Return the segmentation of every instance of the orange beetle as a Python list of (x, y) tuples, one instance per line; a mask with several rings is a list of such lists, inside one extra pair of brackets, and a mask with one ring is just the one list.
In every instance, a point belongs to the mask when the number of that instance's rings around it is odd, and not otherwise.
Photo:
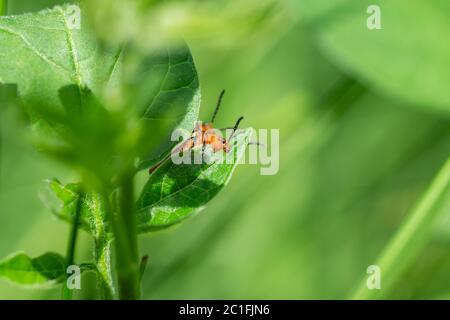
[[(227, 153), (231, 150), (229, 142), (219, 134), (214, 131), (213, 123), (220, 107), (225, 90), (222, 90), (218, 100), (218, 102), (213, 115), (211, 121), (205, 123), (197, 122), (192, 132), (191, 137), (186, 140), (177, 147), (173, 149), (169, 155), (149, 169), (149, 173), (152, 174), (164, 162), (172, 155), (178, 153), (182, 153), (196, 146), (203, 146), (204, 149), (207, 145), (212, 148), (213, 152), (223, 151)], [(224, 128), (219, 130), (234, 129), (229, 139), (230, 141), (244, 117), (240, 117), (233, 128)]]

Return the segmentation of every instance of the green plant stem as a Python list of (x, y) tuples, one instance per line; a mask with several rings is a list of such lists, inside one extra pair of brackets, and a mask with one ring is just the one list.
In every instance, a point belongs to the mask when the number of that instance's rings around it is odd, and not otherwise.
[[(77, 201), (77, 205), (74, 218), (72, 224), (67, 250), (66, 260), (67, 262), (67, 266), (73, 265), (74, 263), (75, 252), (79, 221), (80, 220), (81, 210), (84, 194), (80, 192), (80, 195)], [(73, 291), (67, 287), (66, 281), (63, 285), (62, 298), (64, 300), (71, 300), (73, 295)]]
[(97, 280), (100, 298), (103, 300), (112, 300), (114, 297), (114, 289), (111, 268), (111, 246), (112, 238), (108, 232), (105, 222), (107, 217), (112, 222), (111, 216), (112, 215), (108, 197), (106, 196), (107, 192), (104, 192), (104, 196), (98, 194), (96, 203), (100, 204), (98, 207), (92, 208), (92, 215), (95, 228), (94, 231), (94, 257), (97, 274)]
[(140, 287), (140, 272), (138, 248), (137, 243), (136, 220), (134, 212), (134, 197), (133, 174), (126, 174), (120, 179), (120, 183), (118, 197), (118, 208), (116, 216), (114, 218), (113, 229), (115, 242), (116, 266), (118, 280), (119, 298), (122, 300), (135, 300), (140, 299), (141, 292)]
[(111, 245), (112, 239), (105, 237), (101, 239), (95, 239), (95, 260), (97, 272), (97, 278), (100, 296), (101, 300), (112, 300), (114, 297), (114, 289), (112, 279), (110, 255), (111, 257)]
[(381, 290), (369, 290), (366, 285), (366, 280), (362, 281), (353, 297), (355, 299), (369, 299), (382, 298), (388, 291), (408, 265), (420, 251), (425, 244), (434, 219), (437, 215), (441, 204), (448, 196), (450, 185), (450, 157), (446, 162), (435, 177), (431, 184), (413, 208), (400, 228), (388, 244), (380, 256), (376, 265), (380, 266), (381, 274)]
[(5, 15), (7, 15), (8, 1), (6, 0), (0, 0), (0, 16)]

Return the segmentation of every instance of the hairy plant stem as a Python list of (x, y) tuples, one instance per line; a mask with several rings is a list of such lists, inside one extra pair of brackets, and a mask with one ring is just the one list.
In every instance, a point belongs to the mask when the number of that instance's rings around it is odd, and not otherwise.
[(112, 239), (106, 236), (100, 239), (95, 239), (95, 245), (94, 250), (95, 262), (97, 270), (97, 278), (100, 297), (101, 300), (112, 300), (114, 297), (114, 289), (112, 279), (111, 266), (111, 262), (110, 258), (111, 254), (111, 245)]
[[(73, 218), (71, 230), (68, 243), (66, 259), (67, 263), (67, 267), (74, 264), (75, 250), (78, 231), (78, 227), (81, 213), (81, 209), (84, 196), (83, 192), (81, 192), (77, 202), (74, 219)], [(63, 283), (62, 298), (64, 300), (71, 300), (73, 295), (73, 291), (67, 287), (67, 281)]]
[(111, 215), (111, 211), (108, 198), (101, 195), (97, 194), (97, 201), (93, 202), (100, 205), (92, 208), (94, 227), (94, 257), (97, 274), (97, 282), (99, 291), (100, 299), (105, 300), (112, 300), (114, 297), (114, 289), (111, 268), (111, 246), (112, 238), (107, 229), (105, 223), (106, 219)]
[(119, 187), (116, 215), (114, 216), (113, 227), (115, 246), (115, 258), (118, 281), (119, 297), (122, 300), (135, 300), (140, 299), (141, 294), (140, 285), (140, 268), (137, 241), (136, 220), (134, 212), (134, 195), (133, 174), (129, 173), (122, 176), (120, 180)]
[(450, 156), (437, 174), (428, 188), (407, 216), (405, 221), (381, 254), (376, 264), (380, 268), (381, 274), (381, 282), (382, 290), (369, 290), (366, 284), (366, 280), (362, 281), (353, 297), (355, 299), (367, 299), (382, 298), (384, 294), (388, 291), (408, 265), (422, 249), (426, 242), (427, 236), (433, 225), (432, 223), (439, 212), (440, 207), (447, 198), (450, 190)]
[(0, 16), (5, 15), (7, 15), (8, 1), (9, 0), (0, 0)]

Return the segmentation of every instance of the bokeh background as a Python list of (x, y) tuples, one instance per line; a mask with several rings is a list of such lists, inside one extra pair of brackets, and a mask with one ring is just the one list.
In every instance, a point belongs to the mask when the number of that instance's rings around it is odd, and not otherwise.
[[(229, 185), (198, 215), (175, 227), (140, 238), (140, 250), (151, 257), (143, 282), (144, 299), (350, 299), (360, 283), (367, 277), (366, 268), (374, 263), (450, 154), (450, 3), (445, 0), (400, 0), (396, 1), (320, 0), (167, 1), (163, 3), (142, 0), (143, 6), (129, 7), (133, 1), (124, 1), (102, 32), (107, 37), (134, 37), (143, 43), (155, 41), (165, 32), (181, 32), (191, 48), (198, 69), (202, 91), (201, 117), (209, 119), (221, 88), (228, 89), (217, 123), (221, 127), (231, 125), (239, 115), (245, 115), (245, 126), (280, 129), (280, 172), (273, 176), (260, 176), (258, 166), (244, 165), (239, 167)], [(21, 129), (5, 112), (1, 117), (0, 258), (20, 249), (35, 257), (48, 250), (64, 253), (69, 230), (67, 225), (53, 217), (40, 199), (44, 179), (54, 176), (67, 183), (76, 178), (70, 171), (37, 152), (23, 137)], [(412, 257), (389, 289), (384, 289), (383, 299), (450, 299), (450, 195), (448, 191), (425, 240), (414, 246)], [(60, 289), (25, 290), (1, 280), (0, 299), (59, 299)], [(64, 2), (45, 0), (10, 0), (10, 14), (34, 11)], [(382, 30), (369, 30), (366, 26), (367, 6), (377, 3), (381, 9)], [(95, 298), (95, 277), (86, 275), (77, 298)], [(77, 259), (89, 258), (92, 245), (84, 233), (80, 238)], [(107, 1), (97, 0), (89, 2), (108, 7)], [(135, 20), (142, 13), (142, 21)]]

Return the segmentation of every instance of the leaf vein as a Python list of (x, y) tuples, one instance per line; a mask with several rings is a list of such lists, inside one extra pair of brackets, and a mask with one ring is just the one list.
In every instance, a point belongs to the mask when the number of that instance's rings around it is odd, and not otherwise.
[(22, 34), (10, 29), (0, 26), (0, 31), (19, 37), (21, 39), (28, 49), (30, 49), (33, 53), (46, 62), (56, 67), (61, 69), (70, 74), (70, 71), (52, 59), (42, 52), (41, 52), (23, 35)]
[(83, 85), (83, 80), (77, 55), (77, 53), (73, 37), (73, 35), (70, 28), (69, 28), (67, 20), (64, 12), (61, 7), (57, 7), (58, 12), (60, 13), (63, 20), (65, 26), (64, 30), (66, 35), (66, 38), (70, 54), (71, 54), (72, 60), (73, 65), (75, 74), (74, 75), (76, 84), (80, 87)]

